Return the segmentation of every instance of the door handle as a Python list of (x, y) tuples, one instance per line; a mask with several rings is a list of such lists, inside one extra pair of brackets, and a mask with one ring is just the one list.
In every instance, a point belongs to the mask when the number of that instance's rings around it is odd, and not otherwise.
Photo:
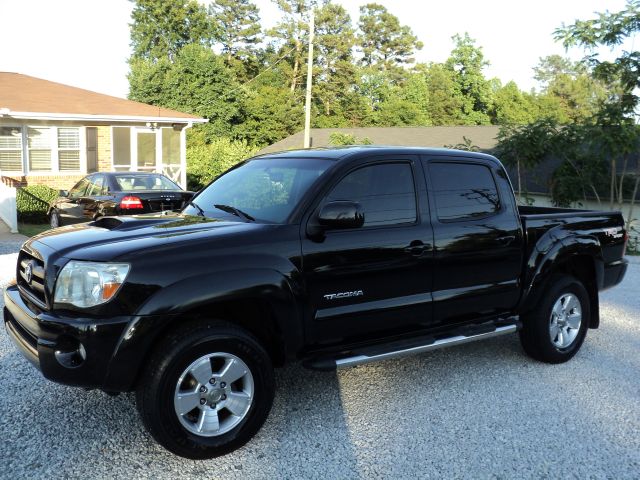
[(499, 237), (495, 240), (499, 243), (506, 246), (507, 245), (511, 244), (517, 238), (513, 235), (509, 235), (511, 236), (505, 236)]
[(422, 242), (418, 240), (419, 241), (414, 241), (408, 246), (404, 248), (404, 251), (414, 256), (419, 256), (423, 254), (426, 248), (426, 245)]

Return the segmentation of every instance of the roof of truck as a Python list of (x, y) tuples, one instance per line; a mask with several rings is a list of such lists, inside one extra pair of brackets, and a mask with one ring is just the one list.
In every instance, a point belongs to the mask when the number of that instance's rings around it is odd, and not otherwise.
[(357, 145), (353, 146), (349, 146), (326, 148), (315, 148), (290, 150), (263, 154), (253, 158), (312, 158), (336, 160), (336, 161), (349, 158), (356, 156), (381, 154), (388, 155), (398, 154), (411, 155), (423, 155), (457, 157), (472, 157), (492, 160), (496, 161), (495, 157), (483, 153), (441, 148), (411, 147), (374, 145)]

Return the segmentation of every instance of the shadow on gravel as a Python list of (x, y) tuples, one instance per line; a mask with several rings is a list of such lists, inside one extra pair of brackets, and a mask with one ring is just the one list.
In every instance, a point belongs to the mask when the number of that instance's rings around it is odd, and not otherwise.
[[(0, 456), (3, 465), (0, 477), (14, 478), (35, 477), (162, 478), (190, 477), (207, 478), (321, 478), (515, 476), (540, 478), (546, 472), (553, 477), (586, 474), (605, 475), (607, 470), (579, 470), (597, 458), (607, 458), (611, 452), (623, 458), (626, 452), (613, 435), (636, 398), (631, 394), (619, 399), (623, 409), (619, 412), (595, 411), (601, 403), (580, 397), (586, 386), (596, 383), (596, 391), (606, 388), (605, 378), (612, 373), (618, 383), (628, 386), (618, 370), (611, 372), (608, 358), (594, 334), (575, 361), (558, 367), (533, 362), (522, 353), (516, 334), (410, 357), (327, 373), (309, 371), (296, 364), (276, 371), (277, 390), (272, 412), (263, 429), (244, 448), (220, 458), (198, 462), (182, 459), (166, 452), (145, 432), (137, 415), (133, 394), (110, 397), (98, 391), (89, 392), (48, 382), (16, 352), (3, 330), (0, 334), (0, 351), (9, 352), (0, 358)], [(572, 449), (572, 470), (557, 457), (557, 444), (570, 445), (588, 443), (584, 448)], [(603, 392), (602, 399), (607, 406), (617, 401)], [(514, 464), (522, 470), (508, 470)]]

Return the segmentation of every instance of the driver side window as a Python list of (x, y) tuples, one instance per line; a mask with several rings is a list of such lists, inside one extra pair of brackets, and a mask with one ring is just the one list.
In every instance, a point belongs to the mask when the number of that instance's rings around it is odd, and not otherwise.
[(364, 211), (365, 219), (363, 227), (374, 226), (382, 226), (411, 223), (415, 222), (417, 218), (415, 191), (412, 169), (410, 163), (389, 163), (366, 166), (351, 172), (338, 183), (327, 197), (327, 201), (347, 200), (360, 203)]
[(86, 191), (88, 186), (90, 183), (88, 177), (85, 177), (78, 182), (69, 192), (68, 197), (72, 199), (76, 199), (84, 195)]

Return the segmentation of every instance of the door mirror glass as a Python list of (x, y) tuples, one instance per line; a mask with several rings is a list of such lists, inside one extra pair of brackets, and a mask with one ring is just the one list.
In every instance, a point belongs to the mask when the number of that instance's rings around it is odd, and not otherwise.
[(323, 206), (318, 215), (318, 223), (323, 227), (331, 229), (339, 229), (358, 228), (363, 226), (365, 217), (363, 210), (360, 204), (356, 202), (346, 201), (332, 201)]
[(68, 197), (69, 193), (67, 190), (59, 190), (59, 196), (62, 197)]

